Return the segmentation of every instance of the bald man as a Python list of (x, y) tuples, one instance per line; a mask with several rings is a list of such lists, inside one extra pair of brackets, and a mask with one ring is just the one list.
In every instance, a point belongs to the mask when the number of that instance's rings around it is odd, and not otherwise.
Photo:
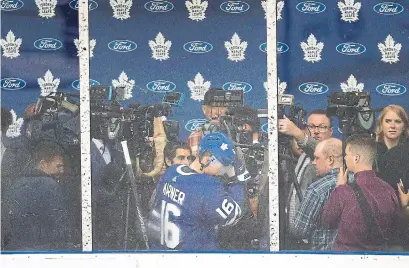
[(329, 197), (331, 192), (335, 189), (337, 182), (339, 170), (342, 166), (342, 144), (341, 140), (334, 138), (329, 138), (318, 143), (316, 149), (315, 147), (313, 164), (316, 168), (317, 175), (319, 179), (313, 183), (307, 188), (305, 196), (298, 210), (294, 219), (290, 224), (290, 234), (296, 238), (303, 239), (308, 239), (311, 250), (331, 250), (337, 234), (336, 230), (325, 229), (320, 226), (320, 217), (323, 208)]

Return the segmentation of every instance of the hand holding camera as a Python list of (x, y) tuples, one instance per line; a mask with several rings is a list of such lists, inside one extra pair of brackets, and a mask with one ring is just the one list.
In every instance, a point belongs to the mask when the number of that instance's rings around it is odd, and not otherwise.
[(301, 129), (296, 126), (296, 124), (289, 119), (284, 115), (284, 119), (279, 119), (278, 122), (278, 131), (283, 134), (294, 137), (298, 140), (302, 140), (304, 137), (304, 133)]

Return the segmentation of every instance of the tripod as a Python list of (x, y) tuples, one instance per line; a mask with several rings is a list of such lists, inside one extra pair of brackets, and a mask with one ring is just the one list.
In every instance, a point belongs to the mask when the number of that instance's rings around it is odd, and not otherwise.
[[(131, 187), (134, 198), (136, 211), (136, 215), (138, 220), (145, 248), (145, 249), (149, 249), (149, 244), (147, 232), (144, 218), (142, 214), (142, 210), (141, 201), (137, 190), (137, 185), (136, 181), (131, 162), (131, 160), (127, 144), (127, 141), (122, 141), (121, 143), (125, 160), (126, 170), (127, 175), (129, 180), (131, 184)], [(127, 206), (125, 226), (125, 250), (128, 246), (127, 244), (128, 238), (129, 220), (130, 204), (131, 206), (130, 197), (131, 191), (128, 190), (127, 202)], [(138, 223), (135, 225), (138, 226)]]
[(291, 242), (291, 238), (288, 232), (290, 225), (289, 211), (292, 194), (295, 188), (296, 195), (301, 203), (302, 199), (302, 195), (299, 183), (296, 176), (295, 171), (295, 167), (293, 159), (290, 154), (290, 149), (288, 137), (283, 137), (283, 140), (279, 145), (279, 209), (280, 217), (280, 248), (288, 248)]

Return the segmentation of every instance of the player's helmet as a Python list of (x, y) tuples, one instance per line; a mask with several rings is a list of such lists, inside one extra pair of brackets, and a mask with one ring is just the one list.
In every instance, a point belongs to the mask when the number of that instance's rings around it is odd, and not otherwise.
[(199, 155), (202, 155), (205, 151), (209, 151), (213, 156), (225, 166), (228, 166), (233, 164), (236, 158), (236, 155), (232, 141), (223, 133), (219, 132), (215, 132), (205, 135), (201, 140), (199, 146)]

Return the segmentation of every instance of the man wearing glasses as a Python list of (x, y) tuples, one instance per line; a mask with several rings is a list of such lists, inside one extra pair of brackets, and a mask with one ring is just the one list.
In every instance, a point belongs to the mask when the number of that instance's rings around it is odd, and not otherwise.
[[(301, 196), (305, 196), (306, 191), (309, 185), (310, 185), (318, 179), (316, 168), (312, 163), (314, 156), (314, 152), (318, 142), (331, 138), (333, 133), (331, 119), (326, 115), (326, 111), (318, 109), (311, 112), (307, 120), (307, 125), (305, 130), (301, 130), (291, 121), (287, 118), (281, 119), (279, 120), (278, 129), (280, 133), (293, 137), (296, 141), (299, 147), (303, 150), (303, 154), (298, 159), (295, 169), (295, 176), (300, 186)], [(289, 201), (286, 205), (287, 209), (289, 224), (292, 225), (295, 217), (296, 212), (300, 207), (301, 203), (297, 195), (294, 185), (290, 186)], [(304, 242), (294, 239), (290, 237), (288, 243), (289, 249), (304, 249)]]
[(311, 112), (307, 120), (307, 127), (311, 135), (309, 136), (299, 128), (291, 121), (287, 118), (281, 119), (279, 121), (279, 132), (286, 135), (296, 138), (298, 144), (301, 148), (306, 153), (308, 157), (313, 158), (316, 145), (320, 141), (325, 140), (332, 137), (333, 131), (331, 119), (326, 115), (326, 110), (318, 109)]

